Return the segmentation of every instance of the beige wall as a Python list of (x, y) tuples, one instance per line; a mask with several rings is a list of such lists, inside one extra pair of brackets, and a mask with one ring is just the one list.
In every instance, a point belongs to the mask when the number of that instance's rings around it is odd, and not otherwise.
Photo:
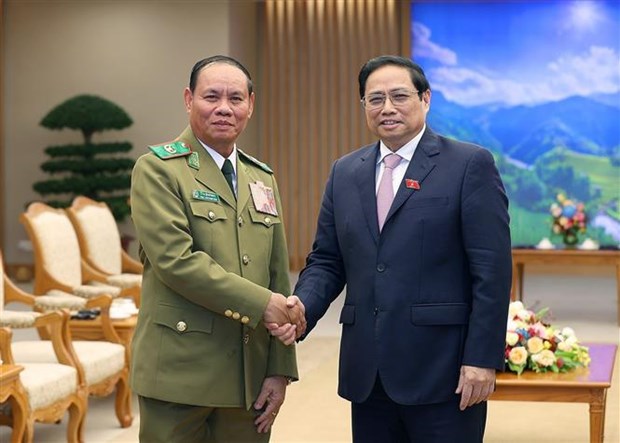
[[(52, 108), (69, 97), (82, 93), (97, 94), (115, 102), (126, 110), (135, 122), (131, 127), (122, 131), (110, 131), (94, 136), (95, 141), (130, 141), (134, 147), (132, 154), (135, 158), (143, 153), (147, 144), (169, 140), (177, 135), (188, 122), (181, 97), (193, 63), (201, 58), (218, 53), (238, 56), (252, 72), (256, 72), (255, 59), (254, 2), (201, 1), (77, 0), (4, 0), (3, 8), (4, 22), (3, 36), (4, 56), (4, 168), (4, 244), (5, 260), (10, 263), (32, 263), (32, 254), (18, 247), (19, 241), (28, 238), (17, 218), (27, 202), (40, 197), (30, 188), (33, 182), (47, 177), (38, 167), (46, 158), (43, 149), (51, 145), (81, 142), (80, 132), (71, 130), (53, 131), (39, 126), (40, 119)], [(256, 132), (255, 125), (250, 126), (241, 143), (246, 146)], [(132, 228), (128, 221), (120, 229), (131, 234)]]

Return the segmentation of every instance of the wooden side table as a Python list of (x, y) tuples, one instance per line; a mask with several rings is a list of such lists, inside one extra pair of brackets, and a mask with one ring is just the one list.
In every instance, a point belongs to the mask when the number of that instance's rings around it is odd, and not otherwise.
[(589, 404), (590, 443), (602, 443), (604, 438), (604, 425), (606, 402), (606, 393), (611, 384), (617, 346), (613, 344), (586, 344), (589, 348), (591, 363), (589, 368), (579, 368), (569, 372), (557, 374), (551, 372), (539, 374), (534, 372), (525, 372), (520, 375), (511, 372), (497, 373), (496, 390), (489, 400), (526, 401), (559, 402), (576, 402)]
[(24, 368), (16, 365), (0, 364), (0, 403), (6, 402), (7, 400), (11, 402), (12, 406), (11, 412), (13, 417), (11, 443), (22, 443), (26, 427), (26, 418), (29, 414), (29, 403), (25, 392), (20, 382), (19, 375)]
[[(102, 332), (101, 319), (99, 316), (91, 320), (82, 320), (74, 319), (70, 320), (69, 324), (71, 331), (72, 338), (75, 340), (103, 340), (104, 338)], [(125, 319), (112, 320), (112, 324), (116, 332), (123, 343), (127, 347), (129, 347), (134, 333), (137, 322), (137, 314)]]
[(561, 249), (544, 250), (536, 249), (512, 249), (513, 266), (512, 287), (511, 296), (512, 300), (523, 300), (523, 280), (526, 265), (536, 264), (571, 265), (597, 265), (614, 266), (616, 273), (617, 307), (618, 324), (620, 325), (620, 250), (595, 250)]

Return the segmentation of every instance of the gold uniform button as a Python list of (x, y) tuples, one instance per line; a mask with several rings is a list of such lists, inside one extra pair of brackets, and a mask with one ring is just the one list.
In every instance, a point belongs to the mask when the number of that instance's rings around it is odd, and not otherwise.
[(244, 315), (241, 319), (241, 323), (245, 324), (249, 323), (250, 320), (249, 317), (245, 316)]
[(238, 225), (241, 227), (242, 226), (244, 221), (243, 220), (242, 216), (239, 216), (238, 219)]
[(232, 318), (236, 320), (239, 320), (241, 316), (238, 312), (234, 312), (232, 315)]
[(250, 261), (250, 259), (248, 255), (247, 254), (243, 255), (242, 260), (242, 261), (244, 265), (248, 265)]
[(186, 331), (187, 329), (187, 324), (183, 321), (179, 321), (176, 325), (176, 327), (177, 331), (182, 332)]
[(208, 217), (210, 220), (214, 220), (215, 216), (215, 213), (213, 211), (209, 211), (208, 213)]
[(230, 309), (227, 309), (224, 314), (225, 314), (226, 317), (230, 317), (234, 314), (233, 313)]
[(268, 225), (270, 225), (272, 222), (271, 218), (269, 217), (265, 217), (264, 222)]
[(249, 342), (249, 334), (244, 334), (243, 338), (243, 342), (244, 344), (248, 344)]

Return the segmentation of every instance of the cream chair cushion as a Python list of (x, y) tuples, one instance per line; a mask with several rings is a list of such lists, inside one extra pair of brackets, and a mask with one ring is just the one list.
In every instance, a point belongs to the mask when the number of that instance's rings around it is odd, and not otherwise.
[[(125, 365), (125, 349), (123, 345), (102, 341), (73, 341), (73, 346), (78, 359), (84, 370), (87, 385), (93, 385), (121, 371)], [(57, 361), (51, 342), (42, 340), (40, 341), (14, 341), (12, 344), (13, 355), (16, 362), (23, 363), (53, 363)]]
[(88, 205), (75, 212), (78, 219), (86, 241), (90, 260), (105, 273), (110, 274), (121, 274), (122, 270), (121, 255), (121, 240), (117, 225), (110, 210), (106, 206)]
[(53, 363), (18, 363), (25, 368), (20, 374), (20, 380), (27, 394), (29, 401), (31, 410), (37, 410), (51, 405), (63, 399), (76, 392), (78, 388), (78, 377), (76, 369), (70, 366)]
[(69, 309), (71, 312), (86, 308), (87, 299), (59, 290), (49, 290), (46, 294), (35, 298), (35, 307), (44, 312), (53, 311), (60, 309)]
[(135, 287), (137, 286), (141, 286), (142, 282), (142, 274), (136, 274), (122, 273), (124, 274), (112, 275), (107, 278), (107, 282), (111, 285), (122, 289)]
[(76, 287), (82, 284), (80, 253), (78, 238), (68, 217), (64, 213), (54, 212), (43, 212), (32, 218), (32, 224), (39, 242), (45, 269), (49, 272), (54, 279), (70, 287)]
[(93, 281), (86, 285), (82, 285), (78, 286), (73, 289), (73, 293), (78, 296), (88, 299), (96, 297), (105, 294), (109, 295), (113, 298), (120, 296), (121, 288), (104, 284), (104, 283)]
[(33, 327), (36, 319), (41, 313), (29, 311), (20, 311), (0, 310), (0, 327), (8, 327), (17, 329), (22, 328), (28, 328)]

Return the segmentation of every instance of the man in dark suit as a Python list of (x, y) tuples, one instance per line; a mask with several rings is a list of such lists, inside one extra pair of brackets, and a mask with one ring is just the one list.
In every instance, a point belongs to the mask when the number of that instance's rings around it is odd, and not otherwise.
[[(495, 371), (503, 369), (505, 331), (511, 279), (511, 248), (507, 197), (491, 153), (483, 148), (446, 138), (434, 133), (425, 123), (431, 100), (431, 89), (422, 69), (408, 58), (384, 56), (367, 61), (359, 75), (360, 94), (368, 126), (380, 140), (342, 157), (334, 163), (323, 198), (314, 245), (294, 291), (304, 305), (309, 333), (346, 285), (346, 297), (340, 319), (342, 328), (338, 394), (351, 401), (354, 442), (482, 442), (486, 417), (486, 401), (494, 389)], [(271, 333), (287, 340), (295, 334), (293, 327), (273, 325)]]

